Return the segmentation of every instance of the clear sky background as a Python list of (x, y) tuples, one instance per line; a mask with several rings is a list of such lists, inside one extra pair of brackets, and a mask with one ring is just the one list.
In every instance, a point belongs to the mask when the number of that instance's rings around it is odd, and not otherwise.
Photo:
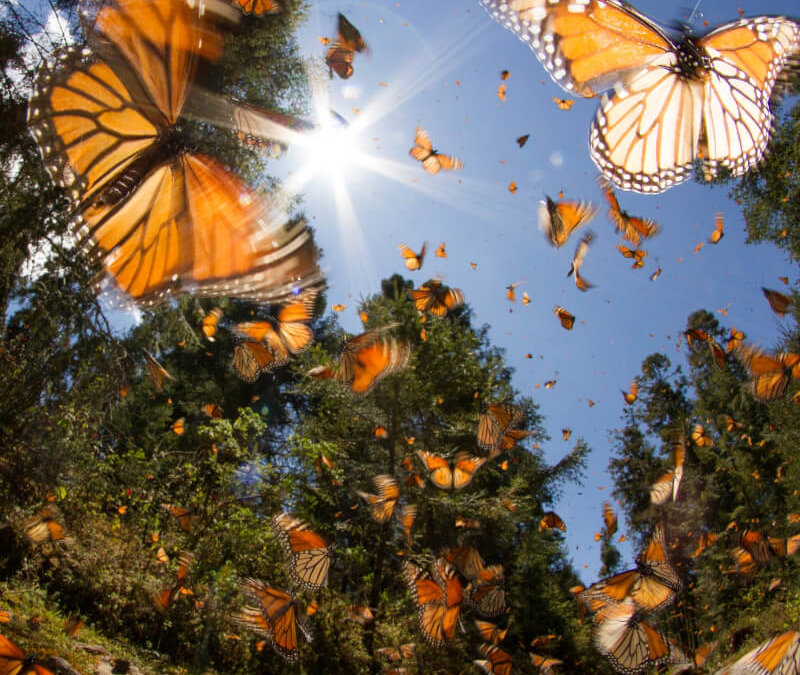
[[(331, 107), (351, 122), (346, 136), (357, 146), (358, 161), (349, 164), (344, 154), (303, 184), (304, 205), (324, 254), (329, 302), (348, 305), (339, 318), (347, 330), (359, 333), (358, 300), (379, 291), (379, 281), (398, 271), (419, 284), (436, 274), (463, 291), (478, 324), (489, 324), (492, 343), (505, 349), (508, 363), (515, 368), (514, 386), (539, 404), (551, 439), (541, 447), (547, 462), (556, 463), (581, 436), (593, 448), (584, 485), (570, 487), (555, 508), (567, 524), (566, 540), (574, 565), (587, 584), (597, 578), (600, 551), (593, 534), (601, 529), (601, 504), (612, 496), (606, 469), (611, 451), (610, 432), (620, 425), (624, 405), (620, 390), (627, 389), (646, 355), (663, 351), (673, 363), (685, 363), (686, 344), (676, 353), (677, 338), (689, 314), (702, 307), (716, 313), (723, 324), (744, 330), (750, 340), (771, 347), (779, 338), (781, 326), (761, 294), (760, 286), (783, 289), (779, 276), (797, 280), (793, 265), (773, 246), (744, 245), (744, 223), (726, 188), (709, 188), (689, 182), (654, 197), (618, 192), (622, 209), (660, 222), (662, 233), (642, 246), (650, 252), (642, 269), (634, 270), (614, 247), (620, 240), (606, 216), (606, 208), (587, 149), (588, 131), (598, 100), (578, 99), (570, 111), (561, 111), (551, 99), (567, 95), (548, 76), (530, 49), (491, 18), (477, 2), (406, 2), (316, 3), (299, 39), (305, 56), (321, 58), (325, 51), (317, 37), (335, 35), (336, 12), (341, 11), (360, 29), (372, 52), (356, 55), (352, 79), (325, 81)], [(545, 193), (555, 198), (561, 190), (567, 199), (589, 199), (602, 209), (589, 227), (596, 235), (582, 274), (597, 287), (583, 294), (566, 275), (578, 237), (557, 250), (550, 247), (537, 227), (537, 207)], [(730, 0), (701, 0), (693, 23), (697, 29), (739, 19), (738, 7), (747, 15), (799, 13), (795, 0), (740, 4)], [(465, 169), (431, 176), (408, 155), (418, 123), (427, 128), (436, 149), (463, 159)], [(693, 7), (678, 0), (639, 0), (637, 8), (665, 26), (685, 20)], [(291, 183), (313, 159), (303, 148), (294, 147), (269, 169), (282, 172)], [(427, 240), (428, 254), (421, 272), (407, 272), (397, 247), (403, 241), (416, 250)], [(719, 244), (692, 251), (712, 234), (716, 211), (725, 215), (725, 236)], [(578, 317), (573, 331), (565, 331), (551, 311), (560, 304)], [(509, 70), (504, 103), (497, 96), (501, 70)], [(506, 300), (504, 287), (519, 280), (516, 304)], [(434, 249), (446, 241), (447, 259), (435, 258)], [(529, 142), (521, 150), (514, 139), (530, 133)], [(571, 441), (561, 441), (561, 428), (572, 428)], [(664, 271), (654, 283), (648, 278), (659, 265)], [(519, 300), (526, 290), (532, 302), (524, 308)], [(555, 377), (556, 387), (545, 390), (542, 383)], [(627, 565), (635, 553), (622, 545)], [(507, 190), (511, 180), (519, 187), (515, 195)]]

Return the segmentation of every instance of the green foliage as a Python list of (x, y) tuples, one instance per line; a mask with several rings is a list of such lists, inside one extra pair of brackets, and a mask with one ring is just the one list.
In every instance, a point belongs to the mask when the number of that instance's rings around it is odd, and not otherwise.
[[(752, 399), (746, 371), (730, 352), (723, 367), (716, 365), (706, 342), (696, 339), (688, 348), (687, 375), (662, 355), (654, 354), (644, 360), (639, 378), (639, 399), (623, 413), (624, 427), (615, 433), (616, 454), (608, 465), (615, 482), (615, 494), (620, 500), (641, 545), (645, 542), (656, 521), (665, 523), (671, 559), (686, 584), (676, 610), (668, 610), (659, 620), (672, 636), (691, 648), (716, 638), (722, 646), (714, 662), (728, 662), (738, 650), (743, 652), (778, 632), (796, 626), (796, 590), (800, 575), (796, 558), (775, 555), (768, 564), (758, 565), (752, 574), (738, 572), (731, 552), (745, 528), (762, 532), (765, 537), (788, 537), (798, 532), (787, 516), (798, 512), (797, 465), (794, 449), (799, 430), (795, 404), (791, 402), (791, 390), (783, 400), (766, 405)], [(671, 444), (677, 430), (687, 439), (684, 473), (677, 502), (658, 507), (650, 503), (649, 488), (659, 476), (672, 469)], [(728, 332), (708, 311), (697, 311), (689, 317), (687, 328), (701, 328), (725, 348)], [(691, 440), (696, 425), (702, 426), (712, 442), (705, 445)], [(797, 332), (789, 334), (783, 348), (794, 352), (797, 347)], [(700, 536), (716, 535), (716, 542), (704, 548), (700, 543)], [(776, 578), (782, 581), (772, 592), (767, 589)]]
[(796, 103), (789, 110), (776, 117), (770, 150), (766, 157), (756, 170), (748, 172), (732, 190), (731, 195), (741, 206), (747, 228), (747, 241), (754, 243), (769, 241), (784, 250), (794, 262), (800, 259), (800, 234), (796, 225), (800, 216), (800, 125), (800, 104)]

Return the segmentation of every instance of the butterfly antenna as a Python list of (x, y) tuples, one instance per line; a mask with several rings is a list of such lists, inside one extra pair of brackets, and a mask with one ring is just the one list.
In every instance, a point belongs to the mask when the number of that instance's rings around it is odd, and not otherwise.
[(693, 9), (688, 18), (687, 23), (689, 23), (690, 24), (694, 17), (701, 2), (701, 0), (697, 0)]

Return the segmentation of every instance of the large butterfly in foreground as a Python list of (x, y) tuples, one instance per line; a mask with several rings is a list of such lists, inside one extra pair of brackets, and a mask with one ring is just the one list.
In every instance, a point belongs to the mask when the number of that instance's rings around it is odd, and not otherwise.
[(772, 118), (770, 99), (776, 79), (800, 46), (800, 23), (781, 17), (746, 18), (721, 25), (700, 38), (687, 32), (675, 40), (647, 17), (622, 0), (520, 0), (512, 3), (499, 0), (480, 0), (495, 19), (528, 43), (554, 80), (572, 95), (593, 97), (615, 86), (612, 96), (604, 95), (590, 130), (590, 153), (600, 170), (617, 187), (644, 193), (661, 192), (688, 179), (698, 158), (710, 178), (725, 170), (738, 177), (756, 165), (761, 159), (769, 141)]
[(0, 672), (3, 675), (52, 675), (51, 671), (38, 664), (35, 656), (25, 654), (15, 645), (4, 636), (0, 634)]
[(268, 639), (279, 655), (291, 662), (297, 661), (299, 654), (297, 631), (298, 627), (309, 642), (313, 639), (310, 629), (305, 622), (305, 616), (300, 610), (293, 595), (267, 585), (257, 579), (249, 578), (242, 581), (242, 590), (253, 605), (246, 606), (233, 615), (233, 619), (239, 624)]
[(409, 152), (412, 157), (422, 163), (424, 169), (431, 174), (437, 174), (441, 169), (450, 170), (457, 170), (463, 168), (463, 163), (459, 159), (439, 153), (434, 149), (428, 133), (423, 128), (418, 126), (415, 132), (414, 145)]
[(333, 546), (328, 544), (323, 538), (311, 529), (308, 523), (286, 512), (280, 512), (272, 517), (271, 526), (281, 546), (292, 581), (307, 590), (315, 591), (327, 584), (328, 573), (331, 563)]
[(208, 296), (228, 295), (263, 301), (285, 298), (295, 287), (318, 277), (315, 247), (304, 224), (288, 229), (276, 222), (266, 203), (230, 171), (211, 158), (189, 150), (177, 126), (189, 98), (190, 84), (199, 58), (216, 59), (221, 51), (222, 39), (205, 24), (195, 9), (180, 0), (115, 0), (98, 11), (89, 40), (92, 48), (59, 55), (41, 66), (27, 112), (30, 126), (52, 180), (66, 190), (74, 211), (74, 235), (81, 250), (104, 264), (106, 276), (124, 293), (141, 305), (156, 305), (178, 291)]
[(338, 362), (335, 366), (325, 365), (312, 368), (307, 374), (317, 379), (334, 379), (349, 386), (354, 393), (366, 394), (383, 378), (407, 366), (410, 354), (410, 345), (405, 341), (386, 336), (385, 332), (396, 326), (396, 323), (366, 332), (342, 343)]

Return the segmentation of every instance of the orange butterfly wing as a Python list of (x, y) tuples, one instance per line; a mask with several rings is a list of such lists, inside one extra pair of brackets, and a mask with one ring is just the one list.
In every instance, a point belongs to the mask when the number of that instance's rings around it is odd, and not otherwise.
[(279, 2), (275, 0), (233, 0), (233, 4), (239, 7), (244, 14), (252, 14), (256, 16), (262, 16), (266, 14), (270, 14), (279, 13), (282, 8)]

